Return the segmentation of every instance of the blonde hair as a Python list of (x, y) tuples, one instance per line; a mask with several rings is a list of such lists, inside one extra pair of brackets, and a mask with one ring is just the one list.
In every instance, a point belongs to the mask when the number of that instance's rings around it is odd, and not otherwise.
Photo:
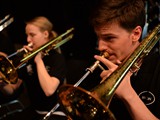
[(54, 31), (53, 30), (53, 25), (50, 20), (43, 16), (40, 16), (36, 17), (26, 22), (26, 24), (32, 24), (38, 27), (40, 27), (38, 28), (42, 31), (48, 31), (49, 35), (49, 39), (51, 39), (57, 37), (57, 33)]

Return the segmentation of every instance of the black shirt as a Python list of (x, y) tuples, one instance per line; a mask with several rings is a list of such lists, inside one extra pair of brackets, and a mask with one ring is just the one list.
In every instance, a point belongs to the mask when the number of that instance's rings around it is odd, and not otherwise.
[[(28, 91), (29, 96), (30, 98), (31, 104), (34, 108), (35, 110), (44, 111), (50, 111), (57, 102), (57, 98), (56, 91), (52, 96), (48, 97), (46, 96), (41, 87), (39, 82), (36, 68), (36, 64), (34, 63), (34, 59), (32, 59), (27, 63), (26, 67), (22, 68), (23, 70), (20, 69), (20, 72), (24, 71), (22, 72), (24, 73), (19, 74), (22, 79), (23, 80), (24, 80), (25, 85)], [(66, 69), (65, 60), (62, 54), (60, 54), (54, 50), (51, 50), (48, 55), (43, 58), (44, 63), (47, 70), (51, 77), (52, 76), (57, 77), (60, 81), (60, 85), (62, 84), (65, 78), (66, 74)]]
[[(136, 92), (145, 104), (150, 110), (153, 114), (159, 118), (160, 118), (160, 110), (159, 112), (160, 106), (160, 57), (159, 52), (152, 52), (154, 51), (150, 52), (148, 56), (145, 57), (143, 63), (140, 68), (140, 69), (137, 74), (131, 76), (131, 83)], [(132, 120), (130, 115), (126, 108), (122, 102), (122, 101), (114, 97), (113, 98), (110, 105), (110, 109), (118, 120)]]

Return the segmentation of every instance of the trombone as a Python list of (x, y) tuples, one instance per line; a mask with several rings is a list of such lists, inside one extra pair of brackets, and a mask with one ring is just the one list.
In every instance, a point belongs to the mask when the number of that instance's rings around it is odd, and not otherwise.
[[(76, 87), (80, 85), (86, 78), (90, 73), (93, 73), (96, 68), (99, 67), (102, 71), (105, 70), (102, 66), (101, 67), (100, 61), (96, 60), (98, 61), (95, 61), (93, 65), (92, 65), (88, 68), (85, 70), (87, 71), (74, 85), (74, 87)], [(58, 103), (43, 117), (43, 119), (41, 120), (48, 120), (52, 114), (53, 113), (60, 107), (60, 104)], [(103, 52), (102, 54), (101, 52), (101, 56), (106, 58), (110, 56), (109, 55), (107, 52)]]
[(0, 21), (0, 32), (14, 21), (14, 18), (12, 17), (9, 16), (11, 15), (7, 15), (1, 20)]
[(121, 64), (118, 67), (109, 77), (102, 80), (103, 82), (98, 85), (90, 91), (86, 91), (85, 89), (71, 85), (63, 85), (59, 88), (58, 92), (59, 102), (69, 119), (90, 120), (116, 120), (115, 116), (114, 115), (109, 109), (109, 105), (112, 98), (115, 92), (115, 91), (129, 70), (140, 67), (136, 65), (140, 65), (145, 56), (149, 55), (148, 54), (155, 45), (160, 39), (160, 23), (159, 25), (155, 27), (151, 33), (145, 38), (143, 39), (141, 43), (131, 55), (128, 59), (127, 59)]
[(51, 40), (36, 50), (32, 51), (34, 52), (29, 52), (27, 51), (23, 48), (12, 54), (6, 57), (2, 55), (0, 55), (0, 76), (2, 77), (1, 80), (9, 84), (15, 84), (17, 81), (18, 76), (17, 69), (19, 69), (26, 64), (26, 62), (36, 55), (36, 54), (41, 51), (45, 54), (43, 55), (47, 55), (50, 50), (55, 49), (59, 47), (68, 41), (73, 38), (73, 33), (74, 28), (70, 28), (64, 33), (55, 38), (56, 39)]

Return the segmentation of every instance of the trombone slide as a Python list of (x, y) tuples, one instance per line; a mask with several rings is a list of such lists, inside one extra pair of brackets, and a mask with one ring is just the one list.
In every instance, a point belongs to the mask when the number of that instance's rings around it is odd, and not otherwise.
[[(7, 57), (1, 55), (0, 58), (0, 74), (3, 78), (4, 82), (9, 83), (13, 83), (13, 84), (17, 82), (18, 75), (17, 70), (24, 66), (28, 60), (35, 56), (37, 53), (42, 51), (43, 52), (46, 54), (52, 49), (54, 49), (62, 45), (71, 39), (72, 39), (73, 35), (72, 30), (73, 32), (74, 28), (71, 28), (64, 33), (55, 38), (56, 39), (50, 40), (50, 41), (39, 48), (38, 49), (31, 52), (29, 52), (24, 48), (21, 49), (12, 54)], [(32, 44), (27, 45), (30, 46), (32, 46)]]
[(62, 107), (64, 108), (64, 112), (66, 113), (69, 118), (73, 118), (73, 119), (77, 118), (85, 120), (114, 120), (116, 119), (112, 113), (109, 109), (109, 105), (115, 92), (115, 91), (122, 81), (124, 77), (125, 77), (129, 70), (134, 68), (138, 69), (137, 65), (141, 64), (141, 62), (148, 54), (155, 45), (160, 39), (160, 24), (156, 27), (155, 27), (151, 33), (143, 39), (141, 43), (130, 56), (129, 58), (128, 58), (120, 64), (116, 70), (108, 77), (101, 81), (104, 81), (98, 85), (90, 91), (87, 91), (79, 87), (76, 87), (72, 85), (68, 85), (66, 84), (61, 86), (58, 91), (59, 102)]

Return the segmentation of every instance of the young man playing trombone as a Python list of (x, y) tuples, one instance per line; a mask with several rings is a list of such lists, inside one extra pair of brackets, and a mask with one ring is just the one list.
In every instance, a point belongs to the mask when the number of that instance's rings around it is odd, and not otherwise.
[[(108, 77), (111, 73), (115, 71), (118, 66), (129, 56), (134, 52), (137, 47), (139, 47), (142, 33), (143, 27), (145, 23), (145, 15), (144, 0), (102, 0), (102, 2), (99, 6), (94, 12), (91, 18), (92, 24), (97, 35), (98, 39), (98, 47), (99, 51), (108, 52), (109, 56), (107, 59), (97, 55), (96, 54), (95, 58), (105, 64), (108, 68), (108, 70), (104, 70), (101, 74), (101, 77), (104, 78)], [(118, 87), (115, 92), (115, 96), (113, 98), (109, 107), (117, 119), (118, 120), (157, 120), (160, 118), (160, 114), (159, 110), (160, 106), (160, 90), (160, 78), (159, 74), (160, 68), (160, 57), (158, 52), (153, 49), (149, 55), (144, 59), (144, 61), (137, 66), (137, 72), (131, 69), (125, 77)]]
[(160, 57), (159, 52), (154, 46), (156, 42), (160, 39), (159, 35), (160, 29), (160, 24), (155, 28), (147, 38), (141, 41), (142, 32), (145, 21), (145, 9), (143, 0), (99, 0), (98, 6), (96, 7), (91, 16), (91, 22), (97, 36), (98, 42), (98, 50), (103, 53), (107, 53), (109, 54), (107, 58), (99, 55), (94, 56), (96, 60), (104, 64), (108, 68), (102, 71), (100, 75), (102, 78), (99, 85), (98, 85), (89, 92), (86, 91), (73, 86), (67, 85), (62, 86), (59, 90), (59, 96), (61, 105), (65, 108), (65, 112), (68, 113), (71, 118), (79, 118), (83, 120), (148, 120), (157, 120), (160, 118), (160, 114), (159, 110), (160, 106), (160, 77), (159, 73), (160, 69)]

